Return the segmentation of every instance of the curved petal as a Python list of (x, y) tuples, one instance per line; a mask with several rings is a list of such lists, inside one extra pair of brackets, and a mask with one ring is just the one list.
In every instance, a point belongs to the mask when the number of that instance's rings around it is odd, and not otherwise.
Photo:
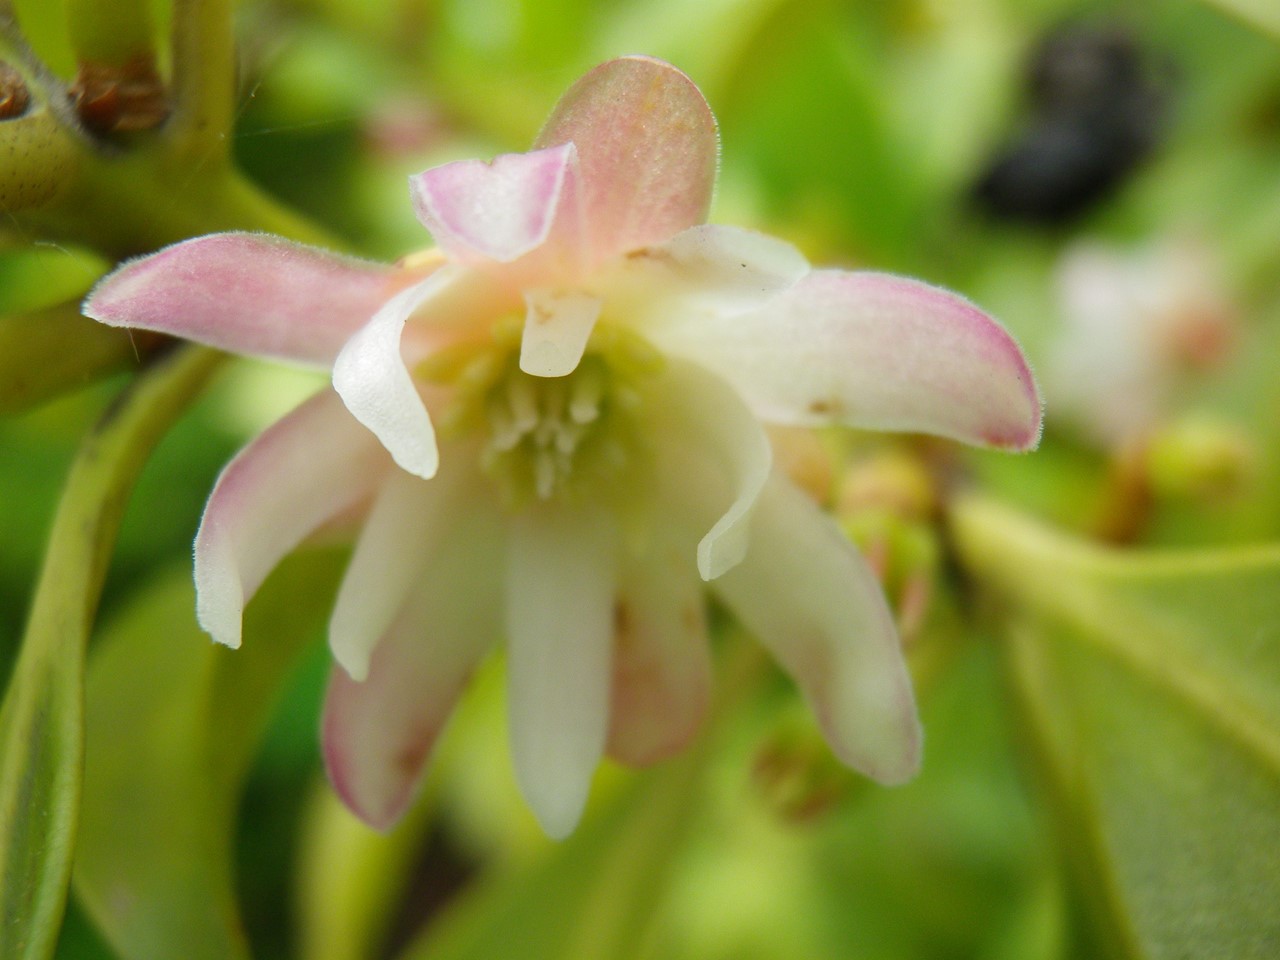
[(425, 576), (419, 578), (406, 603), (375, 646), (367, 679), (358, 683), (337, 666), (332, 672), (324, 712), (322, 735), (326, 767), (337, 793), (355, 814), (375, 828), (385, 830), (394, 825), (411, 802), (431, 751), (474, 667), (494, 645), (501, 628), (500, 579), (492, 575), (501, 558), (501, 534), (493, 514), (472, 509), (438, 534)]
[(703, 580), (715, 580), (741, 561), (747, 552), (751, 511), (771, 472), (772, 450), (766, 432), (732, 388), (718, 378), (688, 363), (671, 362), (650, 407), (655, 420), (650, 433), (661, 441), (660, 454), (669, 458), (698, 450), (699, 464), (685, 464), (672, 470), (685, 498), (713, 507), (718, 517), (697, 546), (697, 568)]
[(489, 163), (478, 160), (459, 161), (438, 166), (410, 178), (410, 189), (415, 213), (439, 245), (456, 261), (509, 263), (542, 246), (554, 234), (575, 249), (580, 239), (582, 213), (575, 144), (564, 143), (547, 149), (499, 156)]
[(682, 750), (696, 734), (707, 712), (711, 690), (711, 667), (701, 583), (684, 545), (668, 539), (652, 545), (644, 556), (624, 560), (615, 608), (615, 638), (608, 752), (621, 762), (638, 766), (657, 762)]
[(417, 285), (394, 296), (341, 348), (333, 367), (333, 386), (353, 416), (375, 434), (403, 470), (429, 480), (438, 469), (438, 451), (431, 419), (405, 364), (401, 349), (401, 339), (407, 319), (425, 302), (445, 292), (460, 277), (456, 268), (443, 268)]
[(835, 754), (848, 765), (887, 785), (910, 780), (919, 769), (921, 735), (910, 682), (894, 623), (876, 578), (848, 541), (815, 504), (783, 478), (774, 475), (761, 497), (753, 517), (752, 548), (744, 562), (715, 582), (713, 589), (794, 678), (810, 703)]
[(586, 801), (592, 776), (603, 752), (607, 733), (616, 556), (613, 531), (606, 517), (541, 503), (513, 519), (507, 571), (509, 727), (516, 776), (524, 796), (547, 834), (556, 840), (567, 836), (576, 826)]
[(648, 326), (645, 332), (659, 347), (707, 366), (734, 384), (761, 418), (779, 423), (809, 425), (837, 422), (862, 428), (923, 432), (990, 447), (1018, 450), (1033, 448), (1040, 434), (1041, 403), (1033, 377), (1017, 344), (999, 324), (960, 296), (916, 281), (872, 272), (816, 271), (758, 311), (730, 316), (695, 314)]
[(386, 632), (436, 550), (434, 546), (456, 510), (461, 478), (468, 474), (453, 464), (430, 482), (398, 470), (391, 471), (376, 498), (357, 541), (335, 603), (329, 626), (329, 644), (335, 660), (357, 683), (366, 679), (375, 643)]
[(320, 525), (366, 497), (391, 465), (375, 439), (349, 416), (334, 393), (326, 390), (301, 405), (254, 440), (224, 468), (207, 502), (194, 547), (197, 617), (202, 628), (217, 641), (231, 647), (240, 646), (242, 609), (277, 563)]
[(609, 302), (611, 313), (642, 327), (648, 322), (659, 322), (691, 311), (710, 309), (720, 313), (735, 313), (760, 307), (798, 282), (809, 273), (809, 265), (802, 254), (789, 243), (758, 232), (730, 226), (704, 224), (687, 229), (663, 244), (631, 250), (608, 268), (598, 284)]
[(576, 291), (560, 292), (532, 289), (525, 292), (527, 313), (523, 331), (519, 365), (521, 370), (533, 376), (561, 377), (572, 373), (581, 359), (603, 304), (599, 299)]
[(344, 343), (394, 292), (407, 274), (386, 266), (344, 257), (268, 235), (229, 232), (194, 238), (126, 263), (100, 281), (84, 302), (84, 314), (112, 326), (136, 327), (163, 332), (230, 351), (328, 365)]
[(577, 149), (584, 190), (584, 207), (592, 254), (598, 263), (628, 250), (665, 241), (682, 230), (704, 221), (709, 208), (716, 172), (718, 137), (715, 119), (700, 91), (687, 76), (669, 64), (647, 57), (628, 57), (604, 63), (581, 78), (560, 100), (535, 143), (538, 148), (573, 142)]

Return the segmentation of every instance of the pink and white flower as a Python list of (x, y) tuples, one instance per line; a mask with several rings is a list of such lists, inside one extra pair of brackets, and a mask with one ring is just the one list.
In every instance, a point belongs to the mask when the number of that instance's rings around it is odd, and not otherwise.
[(225, 469), (210, 498), (194, 548), (199, 620), (218, 642), (238, 646), (242, 608), (279, 560), (333, 516), (360, 510), (364, 521), (331, 618), (330, 643), (335, 660), (322, 729), (330, 779), (353, 811), (378, 828), (392, 825), (410, 802), (432, 747), (476, 663), (506, 641), (511, 742), (519, 785), (548, 834), (563, 837), (576, 825), (603, 752), (631, 764), (651, 763), (681, 749), (699, 728), (712, 682), (703, 607), (706, 586), (757, 635), (806, 694), (836, 755), (884, 784), (908, 780), (920, 765), (920, 728), (899, 642), (875, 577), (828, 518), (775, 468), (762, 422), (918, 431), (1015, 451), (1035, 446), (1041, 415), (1036, 387), (1017, 345), (997, 323), (957, 295), (888, 274), (812, 269), (792, 245), (745, 229), (705, 224), (717, 166), (717, 123), (694, 83), (671, 65), (638, 56), (611, 61), (586, 74), (560, 101), (531, 152), (437, 166), (411, 179), (413, 205), (439, 252), (383, 267), (264, 236), (232, 233), (195, 238), (123, 266), (95, 288), (84, 309), (103, 323), (160, 330), (237, 352), (333, 366), (334, 385), (254, 439)]

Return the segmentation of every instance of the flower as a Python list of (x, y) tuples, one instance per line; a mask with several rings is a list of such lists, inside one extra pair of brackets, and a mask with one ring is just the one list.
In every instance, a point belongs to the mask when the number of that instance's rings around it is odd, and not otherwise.
[(1056, 271), (1058, 301), (1063, 323), (1049, 349), (1046, 387), (1055, 412), (1089, 440), (1105, 447), (1119, 448), (1152, 431), (1173, 413), (1179, 391), (1226, 360), (1237, 338), (1238, 319), (1211, 252), (1190, 237), (1177, 237), (1128, 251), (1089, 242), (1076, 243), (1063, 254)]
[(518, 784), (547, 833), (559, 837), (573, 830), (603, 751), (636, 765), (679, 751), (699, 727), (711, 682), (704, 613), (704, 582), (754, 632), (805, 692), (835, 753), (846, 763), (887, 784), (909, 779), (918, 769), (920, 734), (910, 683), (890, 615), (874, 576), (829, 519), (773, 467), (762, 422), (922, 431), (1012, 450), (1035, 445), (1041, 413), (1037, 391), (1018, 347), (999, 325), (960, 297), (918, 282), (876, 273), (813, 270), (791, 245), (748, 230), (705, 224), (718, 160), (716, 121), (697, 87), (672, 65), (632, 56), (596, 67), (563, 96), (531, 152), (438, 166), (410, 179), (413, 206), (439, 250), (382, 267), (260, 235), (224, 234), (192, 239), (120, 267), (91, 293), (85, 312), (106, 323), (157, 329), (239, 352), (333, 365), (333, 384), (251, 442), (225, 469), (210, 497), (194, 547), (199, 621), (218, 642), (238, 646), (242, 607), (276, 563), (328, 518), (359, 509), (364, 521), (331, 618), (329, 640), (336, 661), (322, 721), (325, 754), (333, 785), (355, 813), (379, 828), (392, 824), (409, 804), (431, 748), (475, 664), (506, 638), (510, 736)]

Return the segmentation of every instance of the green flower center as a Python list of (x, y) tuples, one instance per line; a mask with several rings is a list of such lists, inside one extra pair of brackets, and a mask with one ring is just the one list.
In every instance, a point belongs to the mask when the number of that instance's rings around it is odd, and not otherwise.
[(429, 358), (414, 372), (426, 381), (452, 387), (452, 397), (438, 418), (437, 427), (444, 438), (479, 437), (482, 470), (494, 480), (504, 501), (515, 509), (533, 500), (549, 500), (556, 497), (613, 496), (620, 474), (636, 467), (644, 440), (637, 423), (647, 384), (662, 367), (662, 356), (635, 334), (607, 323), (598, 323), (578, 366), (567, 377), (549, 378), (529, 375), (518, 368), (523, 318), (509, 318), (496, 324), (489, 339), (460, 345)]

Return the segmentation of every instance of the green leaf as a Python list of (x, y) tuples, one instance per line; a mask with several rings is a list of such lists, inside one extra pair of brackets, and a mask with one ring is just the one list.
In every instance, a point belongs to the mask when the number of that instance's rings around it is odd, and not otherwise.
[(1271, 0), (1206, 0), (1209, 4), (1218, 8), (1280, 38), (1280, 5)]
[(190, 571), (185, 567), (153, 585), (105, 633), (91, 663), (87, 702), (86, 769), (81, 833), (76, 860), (75, 884), (78, 896), (114, 948), (125, 960), (182, 957), (186, 960), (232, 960), (249, 956), (234, 897), (232, 843), (239, 792), (275, 701), (304, 646), (316, 637), (329, 610), (340, 567), (335, 551), (303, 553), (287, 560), (267, 581), (246, 611), (244, 649), (237, 651), (215, 646), (196, 624)]
[(470, 891), (403, 953), (400, 960), (590, 960), (599, 956), (620, 960), (639, 955), (645, 931), (670, 875), (676, 853), (687, 834), (689, 807), (701, 781), (706, 759), (701, 750), (695, 749), (636, 778), (608, 810), (587, 820), (569, 839), (554, 846), (532, 864), (493, 876)]
[(1280, 847), (1280, 547), (1154, 554), (1126, 553), (1073, 541), (987, 500), (971, 499), (958, 503), (952, 516), (957, 547), (971, 574), (1007, 602), (1008, 662), (1079, 882), (1080, 897), (1098, 922), (1101, 939), (1116, 956), (1161, 958), (1227, 955), (1235, 959), (1274, 957), (1280, 949), (1280, 876), (1275, 856)]
[(84, 648), (127, 497), (151, 449), (210, 375), (221, 356), (205, 349), (189, 348), (171, 354), (134, 383), (86, 438), (70, 473), (58, 509), (23, 644), (0, 711), (0, 958), (32, 960), (50, 955), (65, 901), (81, 782)]

